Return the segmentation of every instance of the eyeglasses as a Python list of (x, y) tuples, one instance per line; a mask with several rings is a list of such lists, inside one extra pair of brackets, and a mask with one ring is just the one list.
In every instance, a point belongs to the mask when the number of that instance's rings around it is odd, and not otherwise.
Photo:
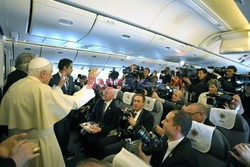
[(192, 113), (187, 113), (191, 116), (192, 116), (198, 113), (202, 113), (199, 111), (198, 112)]

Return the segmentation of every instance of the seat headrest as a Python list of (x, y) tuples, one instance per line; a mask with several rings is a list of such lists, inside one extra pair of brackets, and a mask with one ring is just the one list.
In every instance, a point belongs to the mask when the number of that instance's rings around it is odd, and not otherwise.
[(147, 111), (152, 111), (154, 108), (154, 104), (155, 106), (156, 99), (154, 99), (150, 97), (145, 97), (144, 109), (149, 110)]
[(131, 105), (133, 97), (135, 94), (135, 93), (128, 92), (124, 92), (122, 101), (126, 104)]
[(209, 151), (211, 146), (212, 138), (215, 127), (209, 126), (201, 123), (195, 122), (197, 121), (192, 121), (192, 126), (187, 136), (191, 141), (191, 144), (193, 148), (203, 153), (205, 153)]
[(118, 91), (121, 91), (117, 89), (114, 89), (114, 99), (118, 98), (117, 97)]
[(148, 165), (140, 158), (134, 154), (128, 151), (124, 148), (122, 148), (122, 150), (114, 157), (112, 165), (114, 167), (139, 167), (137, 166), (142, 167), (148, 167)]
[(222, 127), (228, 129), (232, 129), (234, 126), (237, 113), (236, 110), (225, 109), (217, 108), (211, 108), (209, 118), (210, 121), (216, 126)]

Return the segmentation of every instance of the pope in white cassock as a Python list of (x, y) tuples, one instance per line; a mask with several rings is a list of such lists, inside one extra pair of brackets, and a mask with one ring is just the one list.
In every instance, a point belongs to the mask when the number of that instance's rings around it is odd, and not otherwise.
[[(0, 110), (0, 125), (8, 125), (9, 133), (10, 136), (18, 133), (24, 132), (28, 133), (28, 140), (29, 140), (38, 144), (40, 148), (40, 157), (31, 160), (26, 166), (33, 167), (63, 167), (65, 166), (63, 157), (53, 130), (53, 125), (64, 117), (73, 109), (77, 109), (86, 103), (95, 96), (95, 95), (90, 83), (72, 96), (63, 94), (61, 87), (66, 82), (63, 74), (60, 81), (60, 83), (52, 89), (48, 84), (52, 76), (53, 68), (53, 64), (44, 58), (37, 57), (32, 60), (31, 61), (28, 67), (28, 76), (25, 78), (20, 80), (13, 84), (7, 92), (2, 100)], [(89, 76), (91, 78), (96, 78), (98, 74), (98, 68), (91, 69)]]

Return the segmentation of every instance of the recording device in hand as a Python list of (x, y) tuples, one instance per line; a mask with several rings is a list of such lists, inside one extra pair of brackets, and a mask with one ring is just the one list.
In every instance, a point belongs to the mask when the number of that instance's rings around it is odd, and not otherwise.
[(130, 116), (130, 113), (134, 119), (136, 115), (136, 111), (132, 109), (126, 108), (127, 109), (123, 110), (123, 116), (127, 118)]
[(230, 96), (226, 94), (217, 95), (215, 94), (208, 94), (206, 95), (207, 97), (207, 104), (212, 105), (215, 107), (217, 107), (221, 106), (226, 102), (231, 102), (233, 100), (232, 96)]
[(162, 139), (159, 137), (153, 134), (148, 133), (144, 127), (142, 127), (137, 129), (137, 134), (140, 139), (141, 139), (142, 145), (142, 151), (143, 151), (145, 155), (150, 155), (154, 154), (162, 147), (163, 143)]

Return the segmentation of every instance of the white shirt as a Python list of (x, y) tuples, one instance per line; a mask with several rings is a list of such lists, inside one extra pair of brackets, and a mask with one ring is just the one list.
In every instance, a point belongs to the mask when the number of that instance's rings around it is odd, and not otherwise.
[(168, 148), (166, 152), (162, 161), (163, 162), (169, 155), (172, 151), (173, 149), (174, 151), (174, 149), (184, 138), (183, 136), (181, 139), (173, 141), (168, 141)]
[(104, 113), (105, 113), (110, 104), (113, 100), (108, 101), (110, 102), (104, 101), (105, 104), (106, 102), (105, 110), (104, 108)]
[(136, 122), (142, 110), (140, 110), (136, 112), (136, 115), (134, 119), (135, 119)]

